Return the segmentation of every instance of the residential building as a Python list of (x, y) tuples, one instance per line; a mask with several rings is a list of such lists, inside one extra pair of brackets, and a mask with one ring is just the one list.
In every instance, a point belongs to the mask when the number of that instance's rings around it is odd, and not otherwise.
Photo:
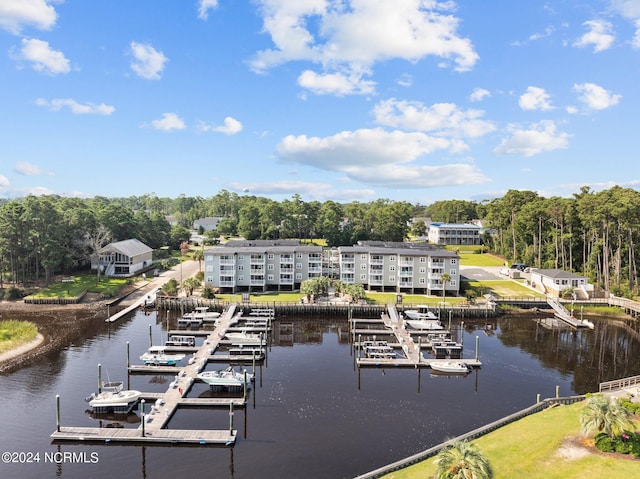
[(576, 299), (588, 299), (593, 296), (594, 286), (588, 283), (587, 277), (558, 269), (535, 269), (531, 268), (531, 286), (544, 293), (556, 297), (562, 297), (564, 289), (572, 288), (576, 295)]
[(193, 225), (193, 230), (199, 230), (200, 227), (202, 227), (204, 231), (216, 230), (219, 224), (223, 217), (205, 217), (198, 219), (194, 220)]
[[(360, 242), (356, 245), (338, 247), (340, 280), (347, 283), (358, 283), (364, 285), (364, 289), (400, 293), (441, 295), (445, 289), (447, 294), (458, 295), (460, 280), (459, 255), (427, 243), (382, 242), (368, 241), (370, 242)], [(446, 272), (450, 278), (445, 285), (441, 277)]]
[(92, 269), (100, 268), (104, 275), (108, 277), (128, 277), (133, 276), (151, 267), (153, 262), (152, 255), (153, 249), (136, 239), (129, 239), (127, 240), (111, 243), (102, 248), (98, 252), (98, 256), (97, 261), (92, 260)]
[(249, 241), (242, 240), (228, 242), (205, 251), (205, 283), (224, 292), (240, 292), (291, 291), (298, 290), (302, 282), (310, 278), (322, 276), (323, 267), (323, 247), (303, 245), (298, 240), (255, 240)]
[(430, 223), (428, 230), (428, 239), (430, 243), (438, 245), (481, 245), (481, 227), (477, 225), (468, 223), (462, 224), (440, 223)]

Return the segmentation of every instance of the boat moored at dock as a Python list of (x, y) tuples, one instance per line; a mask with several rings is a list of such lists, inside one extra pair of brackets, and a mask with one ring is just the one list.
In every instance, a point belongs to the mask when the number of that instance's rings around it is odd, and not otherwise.
[(123, 382), (102, 382), (101, 392), (91, 394), (86, 400), (89, 404), (93, 411), (100, 412), (128, 412), (136, 404), (142, 393), (136, 390), (123, 390)]
[(231, 365), (227, 368), (222, 370), (210, 371), (205, 371), (197, 374), (197, 379), (211, 386), (217, 386), (229, 388), (236, 387), (243, 387), (246, 383), (248, 388), (250, 382), (254, 379), (253, 374), (245, 370), (237, 371)]
[(165, 347), (161, 346), (151, 346), (147, 352), (140, 356), (140, 360), (142, 360), (145, 365), (162, 366), (175, 366), (186, 356), (183, 354), (167, 354), (165, 351)]

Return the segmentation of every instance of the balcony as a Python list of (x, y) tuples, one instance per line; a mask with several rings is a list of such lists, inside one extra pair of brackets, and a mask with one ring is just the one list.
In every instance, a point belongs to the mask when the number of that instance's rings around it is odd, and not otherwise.
[(383, 278), (380, 276), (371, 276), (369, 279), (369, 285), (372, 286), (382, 286), (383, 284)]
[(235, 286), (235, 282), (233, 281), (220, 281), (219, 286), (222, 287), (233, 287)]
[(398, 265), (401, 266), (413, 266), (414, 263), (413, 258), (401, 258), (400, 260), (399, 258)]
[(294, 284), (294, 280), (292, 275), (280, 275), (280, 279), (279, 283), (281, 284), (290, 285)]
[(250, 262), (252, 264), (264, 264), (265, 261), (264, 256), (253, 256), (252, 254)]
[(402, 267), (398, 273), (398, 275), (401, 277), (413, 277), (413, 268), (408, 268), (404, 267), (403, 269)]
[(369, 261), (369, 264), (372, 265), (383, 265), (384, 263), (384, 258), (382, 257), (371, 257)]
[(310, 274), (313, 273), (322, 273), (322, 267), (320, 266), (309, 266), (308, 271)]
[(432, 268), (444, 268), (445, 266), (445, 265), (444, 261), (429, 261), (429, 267)]
[(221, 258), (220, 261), (220, 265), (235, 265), (235, 259), (231, 258), (232, 259), (225, 259)]
[(280, 256), (280, 264), (284, 264), (282, 263), (288, 264), (292, 264), (294, 263), (294, 259), (293, 255), (284, 255)]

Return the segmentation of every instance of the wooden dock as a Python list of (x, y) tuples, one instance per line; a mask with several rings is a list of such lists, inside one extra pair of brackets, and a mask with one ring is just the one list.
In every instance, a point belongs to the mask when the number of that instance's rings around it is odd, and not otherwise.
[[(165, 428), (179, 406), (195, 407), (200, 406), (228, 406), (231, 411), (234, 406), (241, 406), (245, 404), (246, 396), (242, 398), (189, 398), (185, 397), (197, 376), (206, 366), (212, 354), (217, 348), (223, 331), (238, 320), (235, 311), (235, 305), (231, 305), (220, 318), (217, 327), (213, 330), (185, 367), (138, 366), (129, 366), (129, 372), (138, 372), (158, 374), (175, 374), (175, 378), (164, 393), (157, 394), (145, 393), (142, 398), (153, 400), (149, 405), (150, 411), (146, 412), (143, 407), (141, 425), (136, 429), (61, 427), (58, 420), (58, 427), (51, 437), (54, 441), (97, 442), (161, 443), (182, 444), (223, 444), (230, 445), (235, 442), (236, 433), (230, 424), (229, 430), (173, 430)], [(252, 359), (251, 355), (246, 358)]]
[(588, 325), (594, 326), (587, 321), (582, 321), (575, 318), (556, 298), (548, 297), (547, 302), (554, 310), (555, 316), (576, 329), (580, 328), (584, 328), (591, 327)]
[[(352, 319), (352, 334), (356, 343), (356, 338), (365, 335), (369, 337), (392, 336), (396, 338), (395, 342), (385, 342), (389, 345), (401, 349), (404, 357), (356, 357), (357, 366), (382, 367), (394, 367), (431, 368), (431, 362), (438, 359), (425, 358), (422, 353), (422, 349), (435, 348), (428, 339), (423, 340), (422, 336), (431, 333), (450, 333), (445, 330), (422, 331), (418, 330), (409, 332), (405, 327), (405, 323), (398, 313), (395, 305), (388, 305), (386, 312), (381, 314), (381, 319)], [(470, 368), (480, 368), (481, 364), (476, 355), (475, 359), (459, 358), (451, 358), (454, 360), (465, 364)], [(356, 329), (355, 325), (360, 322), (374, 327), (381, 322), (386, 329)], [(462, 348), (462, 344), (451, 342), (450, 343)], [(418, 338), (418, 343), (414, 339), (413, 334)]]

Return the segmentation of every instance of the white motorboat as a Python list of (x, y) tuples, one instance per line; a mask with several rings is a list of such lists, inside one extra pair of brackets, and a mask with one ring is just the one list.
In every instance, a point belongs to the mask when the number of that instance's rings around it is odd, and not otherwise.
[(443, 330), (444, 328), (441, 322), (437, 319), (418, 319), (416, 320), (408, 319), (404, 322), (409, 325), (411, 328), (421, 330)]
[(419, 305), (417, 309), (404, 310), (404, 315), (411, 320), (438, 320), (438, 317), (431, 311), (430, 311), (428, 306)]
[(142, 360), (145, 365), (168, 366), (175, 366), (186, 356), (183, 354), (167, 354), (163, 346), (151, 346), (147, 352), (140, 356), (140, 360)]
[(429, 363), (432, 370), (444, 373), (455, 374), (467, 374), (469, 370), (468, 366), (464, 362), (460, 361), (452, 360), (433, 360)]
[(86, 399), (90, 406), (94, 409), (121, 408), (125, 408), (138, 401), (142, 393), (136, 390), (122, 390), (123, 384), (122, 382), (106, 382), (102, 384), (101, 391), (98, 394), (94, 393)]
[(237, 371), (231, 366), (223, 370), (211, 371), (205, 371), (197, 374), (197, 378), (202, 381), (211, 386), (234, 387), (243, 387), (246, 380), (248, 388), (253, 379), (253, 375), (245, 370)]
[(261, 334), (249, 333), (245, 331), (240, 332), (228, 332), (224, 334), (224, 337), (235, 342), (259, 342), (261, 339)]
[(165, 346), (190, 347), (194, 347), (196, 340), (195, 336), (171, 335), (165, 343)]
[(195, 310), (184, 314), (183, 317), (186, 320), (195, 320), (200, 322), (205, 321), (214, 321), (221, 317), (221, 313), (212, 311), (208, 311), (208, 307), (197, 307)]

